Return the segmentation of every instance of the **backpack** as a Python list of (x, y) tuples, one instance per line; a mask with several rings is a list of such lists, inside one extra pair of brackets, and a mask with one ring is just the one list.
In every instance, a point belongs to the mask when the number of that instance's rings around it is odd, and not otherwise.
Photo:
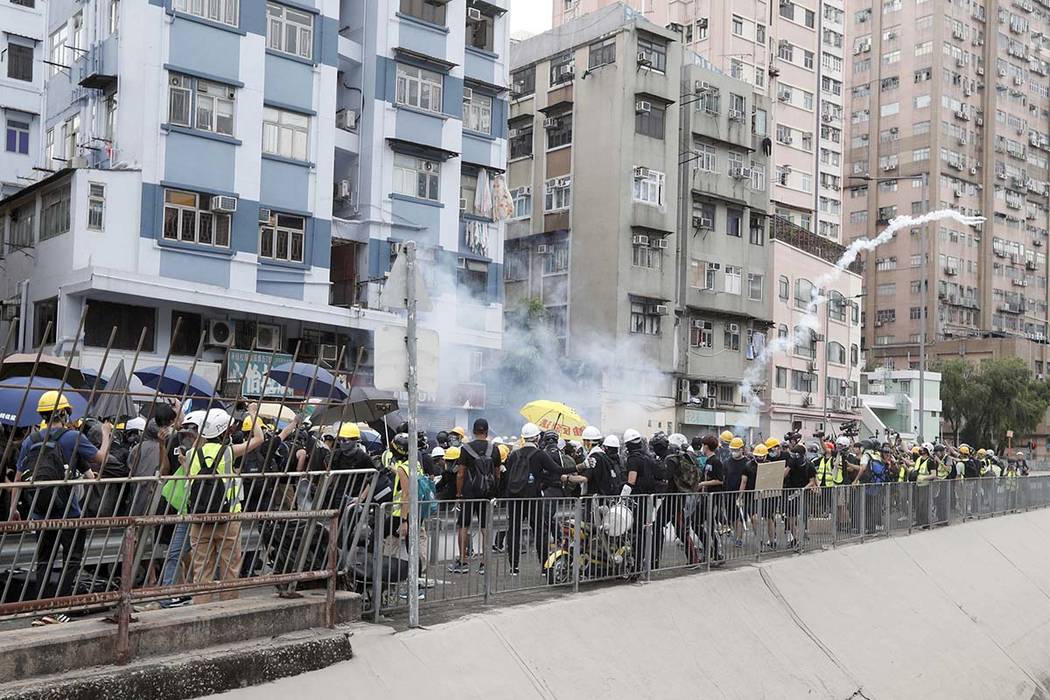
[(512, 453), (508, 459), (504, 495), (508, 497), (524, 497), (533, 495), (530, 491), (531, 465), (529, 459), (536, 449), (526, 447)]
[(888, 469), (885, 463), (879, 460), (873, 458), (868, 461), (868, 471), (870, 475), (870, 484), (886, 483), (889, 479)]
[(669, 454), (662, 458), (654, 457), (651, 462), (652, 468), (651, 474), (654, 485), (657, 489), (665, 488), (673, 479), (676, 473), (675, 454)]
[(679, 453), (668, 457), (668, 460), (674, 459), (673, 465), (674, 469), (672, 479), (674, 484), (679, 491), (689, 493), (696, 492), (700, 480), (700, 471), (697, 464), (686, 454)]
[(495, 447), (494, 443), (489, 442), (484, 455), (478, 455), (469, 444), (463, 443), (462, 450), (473, 457), (473, 462), (468, 467), (464, 484), (464, 493), (476, 498), (487, 498), (493, 495), (495, 488), (495, 463), (492, 456)]
[[(207, 513), (211, 514), (230, 512), (231, 502), (228, 496), (229, 487), (225, 478), (194, 478), (191, 483), (188, 507), (188, 512), (198, 514)], [(214, 455), (210, 458), (206, 457), (202, 448), (198, 447), (196, 451), (196, 458), (200, 465), (197, 477), (209, 477), (218, 474), (215, 462), (221, 463), (227, 448), (223, 447)]]
[(419, 514), (420, 518), (427, 518), (435, 516), (438, 510), (437, 497), (436, 490), (433, 481), (426, 475), (421, 473), (417, 473), (417, 501), (419, 508)]
[[(67, 430), (63, 429), (54, 435), (49, 429), (45, 431), (34, 431), (30, 437), (30, 445), (26, 460), (28, 467), (32, 472), (30, 480), (36, 482), (61, 481), (66, 480), (69, 475), (69, 467), (60, 445), (60, 440)], [(44, 518), (66, 518), (72, 494), (72, 486), (63, 485), (35, 488), (35, 502), (31, 511), (39, 514)]]

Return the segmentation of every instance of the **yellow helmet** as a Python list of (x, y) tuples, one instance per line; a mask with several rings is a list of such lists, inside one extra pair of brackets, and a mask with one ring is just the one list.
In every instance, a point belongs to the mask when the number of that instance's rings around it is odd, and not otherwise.
[(37, 404), (37, 412), (41, 414), (46, 414), (65, 409), (72, 409), (72, 406), (65, 395), (56, 390), (50, 390), (42, 394)]
[(465, 438), (466, 434), (464, 428), (457, 426), (448, 432), (451, 434), (455, 434), (459, 435), (461, 439)]
[(986, 449), (980, 448), (977, 452), (977, 456), (980, 457), (984, 457), (986, 453)]
[(723, 430), (719, 437), (721, 441), (726, 442), (730, 442), (734, 437), (732, 432), (728, 430)]
[(250, 416), (246, 416), (242, 422), (241, 428), (243, 432), (249, 432), (253, 430), (256, 425), (261, 425), (261, 420), (257, 417)]
[(753, 447), (753, 455), (756, 457), (766, 457), (768, 454), (768, 449), (764, 443), (759, 443)]
[(510, 453), (510, 447), (505, 444), (500, 444), (497, 446), (501, 457), (501, 461), (506, 461)]
[(967, 455), (971, 454), (970, 453), (970, 448), (968, 445), (962, 444), (964, 445), (960, 445), (959, 450), (960, 454)]
[(916, 445), (911, 448), (911, 454), (916, 455), (920, 454), (921, 452), (920, 447)]
[(452, 446), (445, 450), (444, 455), (444, 460), (447, 462), (455, 462), (460, 458), (461, 452), (460, 447)]
[(359, 427), (356, 423), (348, 422), (344, 422), (339, 426), (338, 437), (341, 439), (361, 439), (361, 432)]
[(781, 443), (779, 439), (774, 437), (770, 437), (763, 443), (767, 449), (772, 449), (780, 446)]
[(742, 439), (738, 437), (733, 437), (729, 444), (730, 449), (743, 449), (744, 443)]

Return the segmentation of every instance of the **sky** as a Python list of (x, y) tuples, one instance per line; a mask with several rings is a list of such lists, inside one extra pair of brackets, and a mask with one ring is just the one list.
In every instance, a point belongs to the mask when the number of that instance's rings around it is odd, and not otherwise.
[(510, 18), (511, 32), (526, 31), (533, 33), (537, 33), (550, 29), (552, 17), (552, 0), (511, 0), (510, 7)]

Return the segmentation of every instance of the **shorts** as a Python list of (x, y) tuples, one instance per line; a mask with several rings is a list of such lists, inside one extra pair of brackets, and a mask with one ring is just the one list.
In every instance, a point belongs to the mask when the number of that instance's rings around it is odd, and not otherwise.
[(744, 520), (748, 517), (752, 497), (751, 493), (730, 492), (722, 495), (722, 504), (727, 522), (731, 524), (741, 521), (741, 513), (743, 510)]
[(460, 508), (457, 520), (457, 524), (461, 527), (469, 527), (476, 517), (481, 528), (487, 527), (489, 503), (485, 501), (471, 500), (465, 500), (459, 504)]
[(779, 494), (774, 496), (761, 496), (759, 504), (759, 511), (762, 518), (771, 519), (781, 510), (783, 499)]

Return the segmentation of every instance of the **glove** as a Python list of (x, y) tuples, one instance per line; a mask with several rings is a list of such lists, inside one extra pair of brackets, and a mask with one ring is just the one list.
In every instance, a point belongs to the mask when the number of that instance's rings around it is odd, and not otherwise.
[(632, 488), (630, 484), (624, 484), (621, 490), (621, 497), (629, 496), (632, 492)]

